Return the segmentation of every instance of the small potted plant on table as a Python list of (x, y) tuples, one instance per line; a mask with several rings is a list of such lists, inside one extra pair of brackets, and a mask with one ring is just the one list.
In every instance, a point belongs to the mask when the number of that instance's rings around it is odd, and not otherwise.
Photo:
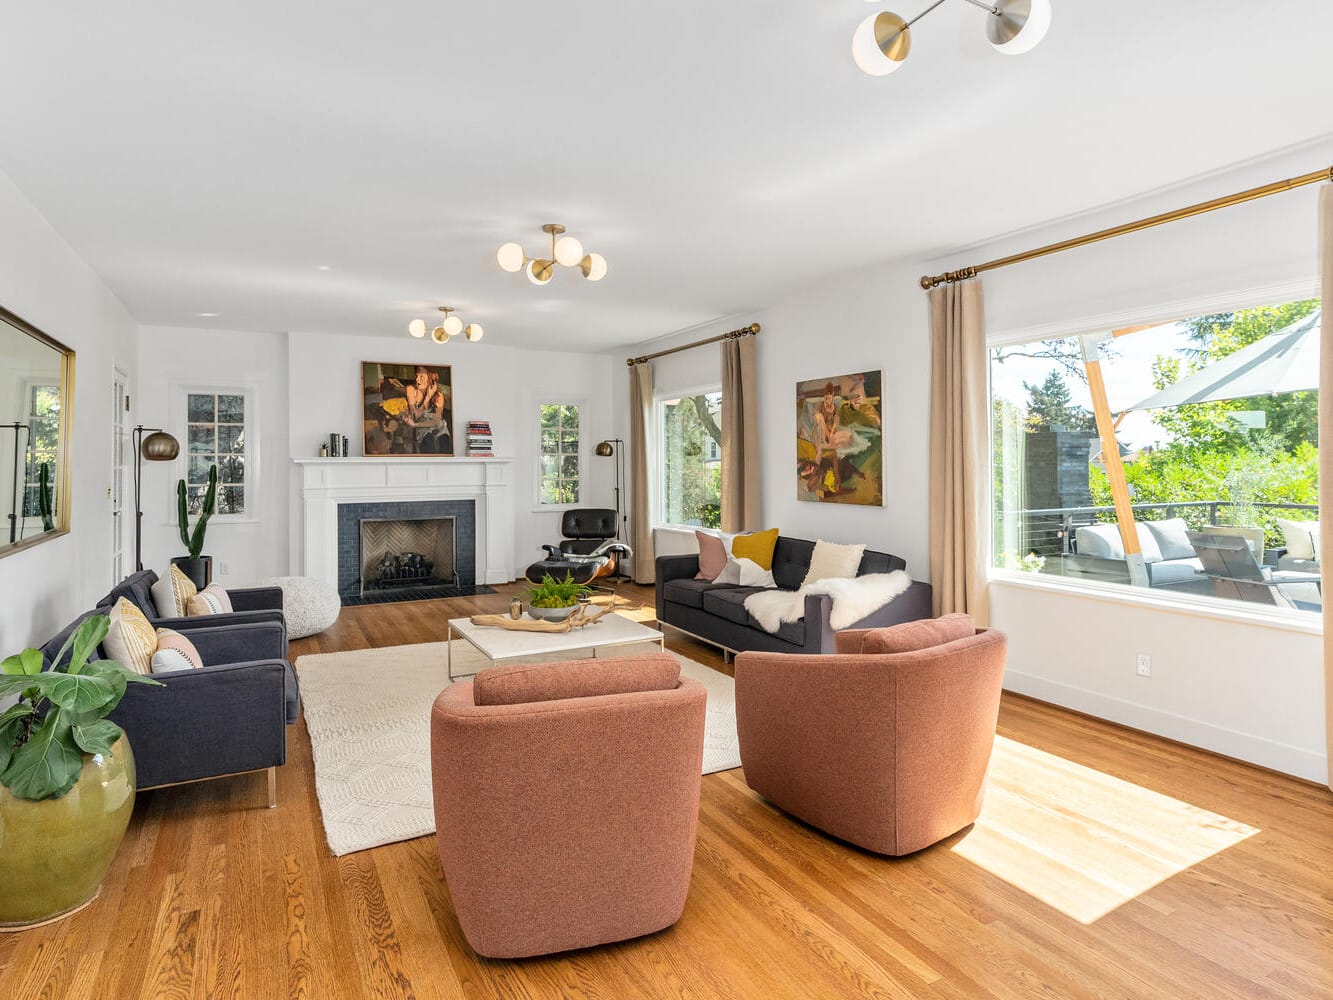
[(566, 620), (579, 605), (581, 598), (590, 593), (590, 588), (573, 580), (572, 574), (567, 573), (564, 579), (558, 581), (549, 574), (544, 575), (541, 583), (531, 588), (528, 593), (528, 613), (534, 618), (557, 622)]

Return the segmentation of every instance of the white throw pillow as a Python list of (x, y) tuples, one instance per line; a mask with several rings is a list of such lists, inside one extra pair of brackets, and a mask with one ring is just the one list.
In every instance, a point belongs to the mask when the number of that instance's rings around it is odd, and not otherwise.
[(729, 566), (732, 561), (739, 566), (739, 584), (744, 587), (755, 587), (772, 588), (776, 586), (772, 572), (764, 569), (752, 560), (743, 557), (738, 559), (729, 560)]
[(824, 579), (836, 579), (855, 578), (866, 548), (865, 544), (839, 544), (817, 539), (814, 547), (809, 568), (801, 586), (807, 586)]
[(1276, 519), (1282, 530), (1289, 559), (1317, 560), (1319, 543), (1319, 521), (1295, 521)]

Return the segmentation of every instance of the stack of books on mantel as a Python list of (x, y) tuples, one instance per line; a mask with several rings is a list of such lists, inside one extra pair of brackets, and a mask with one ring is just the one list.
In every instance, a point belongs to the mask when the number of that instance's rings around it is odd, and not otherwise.
[(467, 425), (467, 456), (472, 457), (494, 457), (491, 429), (488, 421), (469, 421)]

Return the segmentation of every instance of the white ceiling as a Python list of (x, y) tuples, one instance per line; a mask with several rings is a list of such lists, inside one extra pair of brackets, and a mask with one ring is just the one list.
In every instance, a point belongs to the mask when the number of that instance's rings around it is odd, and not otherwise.
[[(319, 2), (136, 0), (132, 4), (5, 1), (0, 36), (0, 166), (143, 323), (404, 336), (408, 319), (451, 303), (498, 343), (594, 351), (762, 306), (809, 277), (903, 256), (930, 254), (1094, 207), (1330, 132), (1327, 40), (1333, 36), (1333, 4), (1057, 0), (1049, 38), (1029, 56), (1003, 57), (983, 43), (984, 12), (952, 0), (916, 26), (912, 58), (891, 78), (864, 77), (849, 58), (852, 29), (873, 8), (858, 0), (693, 0), (667, 5), (598, 0), (560, 3), (406, 0)], [(543, 289), (496, 268), (493, 251), (509, 238), (540, 248), (542, 222), (559, 221), (610, 262), (609, 277), (595, 286), (568, 270)], [(898, 0), (893, 8), (909, 18), (928, 0)]]

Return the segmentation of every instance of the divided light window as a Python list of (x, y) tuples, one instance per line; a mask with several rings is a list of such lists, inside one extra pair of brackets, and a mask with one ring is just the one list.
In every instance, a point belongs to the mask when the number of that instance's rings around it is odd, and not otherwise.
[(539, 481), (539, 503), (543, 505), (577, 505), (580, 501), (581, 455), (580, 446), (581, 406), (574, 403), (541, 403), (539, 410), (540, 456)]
[(192, 515), (200, 512), (207, 487), (210, 466), (216, 464), (218, 471), (216, 513), (220, 515), (236, 515), (245, 513), (246, 475), (246, 397), (241, 394), (228, 393), (188, 392), (187, 397), (187, 508)]
[[(1322, 602), (1318, 533), (1318, 390), (1319, 301), (1310, 299), (1073, 337), (1007, 345), (991, 350), (994, 567), (1134, 587), (1156, 594), (1181, 593), (1308, 612), (1319, 612)], [(1113, 437), (1103, 438), (1096, 424), (1095, 370), (1101, 375)], [(1125, 536), (1141, 550), (1142, 564), (1126, 553)], [(1117, 516), (1116, 501), (1129, 508), (1133, 525)]]
[(718, 390), (657, 401), (658, 453), (661, 457), (660, 478), (660, 521), (667, 524), (719, 527), (721, 520), (721, 471), (720, 428), (722, 393)]

